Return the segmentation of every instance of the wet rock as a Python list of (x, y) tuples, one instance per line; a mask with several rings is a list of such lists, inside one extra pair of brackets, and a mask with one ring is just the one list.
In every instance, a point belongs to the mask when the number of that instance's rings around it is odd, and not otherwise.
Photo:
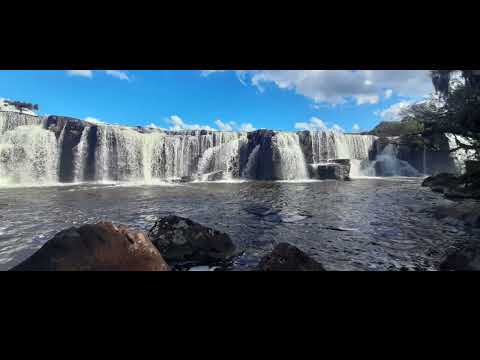
[(480, 242), (477, 240), (461, 246), (457, 248), (451, 248), (447, 253), (439, 265), (439, 269), (445, 271), (480, 271)]
[(85, 225), (78, 228), (71, 228), (58, 233), (33, 255), (25, 261), (11, 270), (15, 271), (168, 271), (169, 267), (148, 237), (141, 232), (132, 231), (122, 225), (117, 227), (109, 222), (101, 222), (95, 225)]
[(423, 187), (438, 188), (452, 188), (460, 184), (461, 182), (460, 178), (457, 176), (453, 174), (447, 173), (440, 173), (440, 174), (426, 178), (423, 182), (422, 185)]
[(278, 244), (271, 253), (262, 258), (257, 268), (258, 271), (325, 271), (322, 265), (314, 260), (309, 256), (299, 249), (287, 243)]
[(218, 171), (216, 172), (215, 172), (208, 174), (207, 179), (207, 181), (218, 181), (224, 179), (225, 176), (224, 171)]
[(436, 219), (442, 220), (448, 218), (454, 219), (464, 222), (467, 226), (476, 227), (480, 227), (480, 203), (472, 201), (463, 201), (457, 203), (442, 205), (437, 206), (434, 210), (434, 215)]
[(321, 180), (350, 180), (350, 177), (349, 177), (351, 165), (350, 164), (350, 160), (333, 160), (329, 163), (315, 164), (311, 164), (308, 166), (309, 170), (309, 174), (311, 178)]
[(201, 264), (208, 264), (232, 257), (235, 251), (235, 247), (229, 236), (216, 230), (209, 228), (182, 217), (172, 215), (158, 220), (149, 232), (149, 236), (154, 244), (159, 250), (167, 261), (176, 262), (193, 262)]

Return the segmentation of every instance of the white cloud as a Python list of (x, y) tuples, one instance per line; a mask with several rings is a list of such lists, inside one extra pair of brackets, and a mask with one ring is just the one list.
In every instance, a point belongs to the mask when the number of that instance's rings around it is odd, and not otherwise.
[(107, 70), (105, 71), (107, 75), (123, 80), (129, 81), (130, 79), (129, 75), (126, 72), (117, 70)]
[(245, 123), (240, 126), (240, 131), (245, 132), (252, 132), (256, 130), (256, 128), (250, 123)]
[(376, 104), (378, 103), (380, 99), (378, 95), (359, 95), (356, 97), (357, 105), (368, 104)]
[(218, 120), (215, 121), (215, 123), (220, 131), (232, 131), (234, 130), (235, 122), (225, 123), (218, 119)]
[(167, 122), (170, 126), (170, 130), (176, 131), (187, 130), (206, 130), (215, 131), (215, 129), (211, 128), (212, 127), (206, 125), (190, 124), (184, 122), (180, 117), (176, 115), (173, 115), (166, 119)]
[(335, 124), (330, 128), (320, 119), (316, 117), (312, 117), (309, 121), (310, 122), (297, 122), (295, 125), (295, 129), (300, 130), (317, 131), (321, 131), (325, 132), (330, 131), (344, 132), (344, 129), (337, 124)]
[(376, 111), (374, 114), (379, 117), (384, 121), (400, 121), (402, 117), (402, 112), (414, 103), (411, 101), (402, 101), (397, 103), (396, 103), (389, 107), (383, 110)]
[(92, 117), (87, 117), (83, 120), (85, 121), (93, 124), (100, 125), (105, 125), (106, 123), (96, 118)]
[[(282, 89), (294, 91), (298, 94), (311, 99), (317, 103), (341, 104), (353, 100), (359, 105), (378, 103), (381, 96), (390, 97), (394, 94), (406, 97), (423, 97), (428, 95), (434, 90), (428, 70), (359, 70), (355, 71), (349, 70), (252, 70), (244, 71), (236, 71), (238, 76), (246, 83), (248, 77), (251, 84), (257, 87), (260, 91), (265, 91), (265, 84), (273, 84)], [(218, 71), (209, 70), (202, 72), (203, 76), (207, 76)]]
[(81, 77), (92, 78), (93, 76), (93, 71), (91, 70), (67, 70), (67, 74), (70, 76), (77, 76)]
[(359, 125), (355, 123), (352, 127), (352, 131), (356, 133), (360, 132), (361, 129)]

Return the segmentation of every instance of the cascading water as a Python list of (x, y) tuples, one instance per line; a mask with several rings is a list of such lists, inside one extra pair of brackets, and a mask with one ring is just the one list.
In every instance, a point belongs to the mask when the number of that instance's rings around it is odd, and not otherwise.
[(74, 148), (74, 182), (79, 182), (84, 181), (85, 177), (85, 169), (87, 164), (88, 156), (87, 158), (88, 150), (88, 138), (90, 131), (91, 127), (85, 127), (82, 134), (79, 144)]
[(398, 159), (396, 151), (396, 146), (393, 144), (388, 144), (372, 163), (362, 172), (367, 176), (384, 176), (388, 177), (397, 176), (416, 177), (420, 176), (419, 171), (412, 167), (408, 162)]
[[(165, 131), (117, 126), (88, 124), (74, 119), (55, 117), (47, 119), (25, 114), (0, 112), (0, 182), (20, 184), (41, 183), (96, 181), (101, 182), (117, 181), (149, 184), (174, 178), (227, 179), (240, 178), (271, 180), (302, 180), (310, 177), (308, 169), (315, 165), (339, 159), (349, 159), (351, 167), (350, 176), (418, 176), (422, 171), (421, 158), (416, 171), (408, 162), (397, 159), (396, 145), (389, 144), (379, 152), (381, 146), (375, 136), (342, 133), (336, 131), (294, 132), (278, 132), (263, 130), (253, 133), (215, 132), (202, 130), (188, 131)], [(423, 172), (427, 171), (428, 165), (426, 155), (423, 159)], [(467, 157), (457, 155), (459, 167)], [(451, 148), (455, 145), (454, 138), (450, 137)], [(369, 159), (376, 153), (376, 160)]]
[(336, 159), (347, 159), (368, 160), (370, 151), (375, 143), (376, 137), (371, 135), (364, 135), (346, 134), (336, 131), (318, 131), (314, 132), (311, 132), (312, 141), (313, 163), (319, 163), (326, 161)]
[(19, 126), (0, 135), (0, 184), (13, 185), (26, 184), (30, 185), (43, 184), (54, 184), (57, 180), (57, 142), (54, 133), (47, 130), (43, 129), (41, 125), (33, 125), (29, 126)]
[(18, 127), (23, 126), (43, 125), (44, 118), (36, 116), (18, 113), (19, 112), (4, 112), (0, 111), (0, 135), (8, 131), (13, 130)]
[(274, 145), (278, 151), (279, 159), (279, 171), (280, 173), (278, 177), (283, 180), (299, 180), (308, 179), (308, 174), (304, 155), (301, 149), (298, 135), (293, 133), (285, 133), (281, 132), (276, 134), (274, 138)]

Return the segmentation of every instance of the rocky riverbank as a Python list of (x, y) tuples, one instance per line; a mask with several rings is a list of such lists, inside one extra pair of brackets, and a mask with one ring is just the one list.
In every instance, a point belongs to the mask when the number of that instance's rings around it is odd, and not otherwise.
[[(194, 222), (188, 219), (172, 215), (158, 220), (148, 234), (130, 229), (123, 225), (116, 226), (110, 222), (100, 222), (94, 225), (84, 225), (78, 228), (71, 228), (58, 233), (33, 255), (15, 267), (10, 271), (182, 271), (194, 269), (228, 270), (233, 259), (239, 255), (230, 237), (226, 234)], [(323, 266), (294, 246), (287, 244), (279, 244), (272, 252), (264, 257), (256, 269), (258, 271), (324, 271)]]
[[(434, 215), (437, 219), (463, 225), (476, 232), (480, 227), (480, 162), (476, 161), (466, 161), (466, 173), (460, 176), (447, 173), (442, 173), (425, 179), (422, 186), (429, 187), (432, 191), (444, 194), (445, 198), (450, 200), (443, 205), (437, 206), (434, 210)], [(439, 267), (442, 270), (471, 271), (480, 271), (480, 238), (474, 236), (474, 239), (465, 243), (458, 244), (448, 250)]]

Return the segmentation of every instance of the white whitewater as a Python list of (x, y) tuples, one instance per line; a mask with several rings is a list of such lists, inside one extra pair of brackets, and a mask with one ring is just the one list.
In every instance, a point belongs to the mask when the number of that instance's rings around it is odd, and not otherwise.
[(304, 155), (301, 149), (298, 135), (294, 133), (278, 133), (273, 139), (279, 154), (281, 178), (283, 180), (300, 180), (309, 179), (308, 174), (307, 167)]
[(372, 149), (377, 137), (369, 135), (344, 134), (337, 131), (318, 131), (314, 132), (311, 132), (312, 141), (313, 163), (319, 163), (330, 160), (339, 159), (346, 159), (367, 160), (369, 157), (369, 151)]
[(19, 126), (23, 126), (42, 125), (44, 118), (38, 116), (23, 114), (16, 112), (8, 112), (0, 111), (0, 135), (8, 131), (13, 130)]
[(363, 176), (386, 176), (388, 177), (397, 176), (417, 177), (421, 174), (412, 166), (408, 162), (398, 159), (396, 146), (392, 144), (388, 144), (378, 156), (375, 161), (371, 162), (368, 166), (360, 170)]
[(245, 138), (244, 134), (218, 132), (202, 135), (200, 131), (182, 132), (168, 134), (158, 131), (147, 133), (141, 133), (131, 128), (116, 126), (99, 126), (97, 131), (96, 164), (96, 181), (127, 181), (142, 182), (147, 184), (161, 180), (180, 178), (188, 176), (222, 170), (227, 171), (231, 168), (231, 161), (238, 152), (240, 139)]
[(260, 150), (261, 146), (260, 145), (256, 145), (255, 147), (249, 155), (247, 163), (243, 172), (241, 175), (243, 178), (252, 179), (254, 178), (255, 174), (255, 169), (257, 165), (258, 158), (258, 154)]
[(27, 185), (52, 184), (57, 182), (57, 143), (56, 138), (53, 132), (43, 129), (41, 125), (30, 125), (28, 126), (19, 126), (0, 135), (0, 184), (5, 185)]
[(84, 181), (85, 170), (88, 158), (87, 159), (88, 153), (88, 138), (90, 131), (91, 127), (85, 127), (82, 134), (79, 144), (74, 148), (74, 182), (79, 182)]

